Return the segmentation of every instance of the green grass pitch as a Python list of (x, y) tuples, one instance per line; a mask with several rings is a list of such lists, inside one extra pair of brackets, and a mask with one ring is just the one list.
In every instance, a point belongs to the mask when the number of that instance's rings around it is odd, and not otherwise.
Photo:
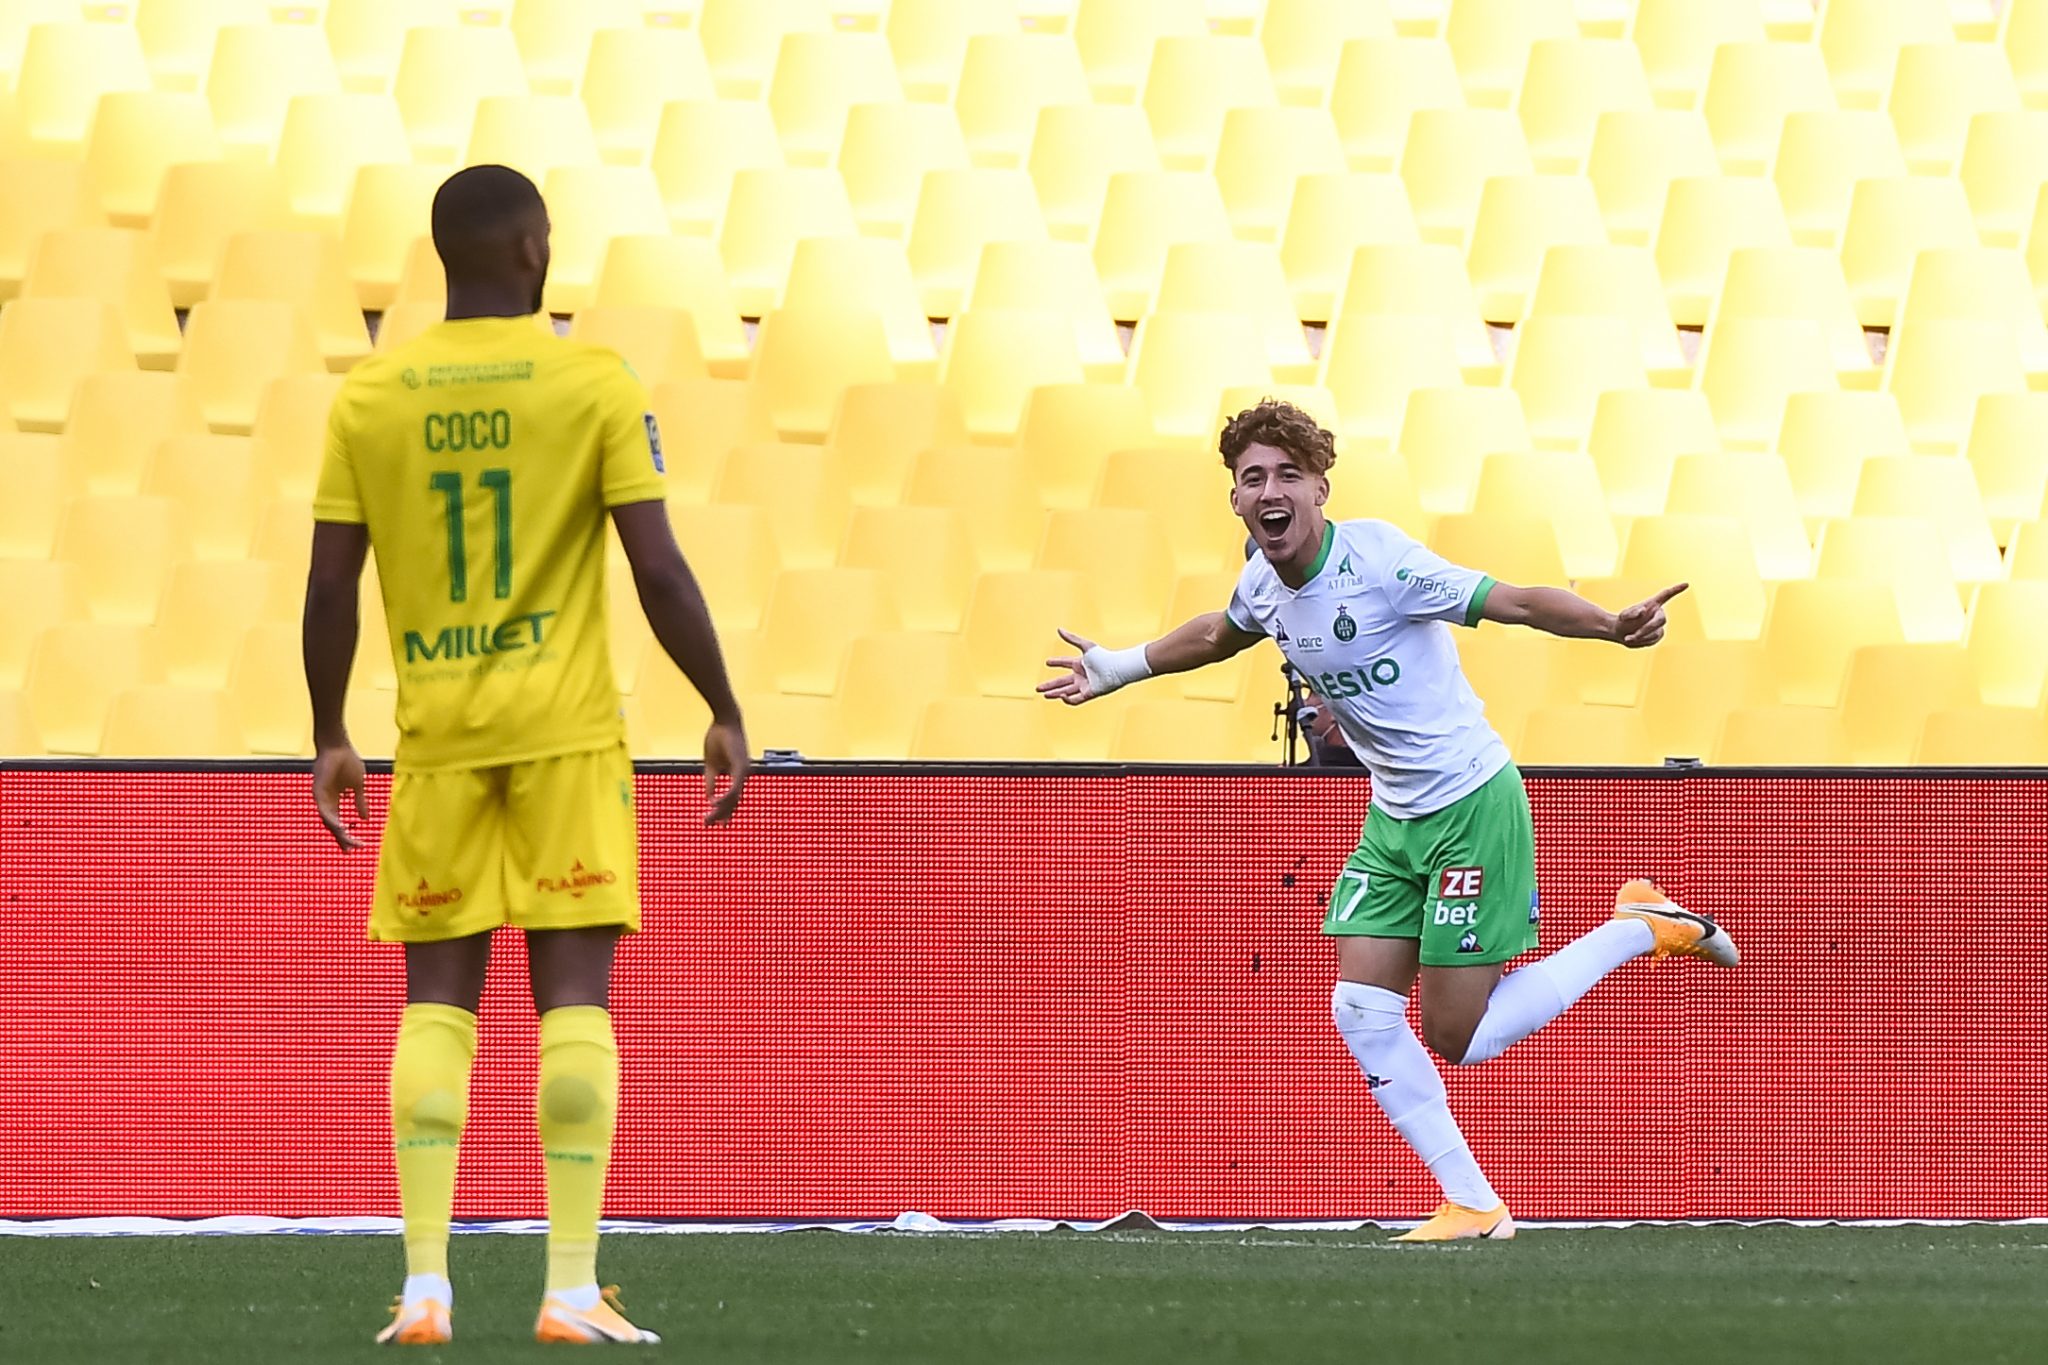
[[(619, 1235), (607, 1239), (602, 1263), (635, 1318), (667, 1339), (642, 1355), (712, 1365), (736, 1362), (1115, 1362), (1503, 1361), (1523, 1365), (1671, 1362), (1935, 1362), (1952, 1365), (2048, 1361), (2048, 1226), (1824, 1229), (1778, 1227), (1531, 1231), (1508, 1243), (1390, 1247), (1379, 1233), (1272, 1233)], [(399, 1244), (389, 1236), (0, 1239), (0, 1360), (52, 1365), (74, 1362), (326, 1362), (388, 1359), (368, 1342), (400, 1280)], [(422, 1364), (560, 1359), (530, 1339), (544, 1246), (536, 1236), (464, 1235), (454, 1241), (457, 1343), (404, 1353)]]

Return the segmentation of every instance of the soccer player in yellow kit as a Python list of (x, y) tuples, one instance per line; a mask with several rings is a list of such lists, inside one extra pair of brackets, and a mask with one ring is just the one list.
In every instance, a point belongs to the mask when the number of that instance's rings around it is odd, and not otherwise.
[(542, 1341), (653, 1342), (596, 1283), (597, 1229), (617, 1107), (618, 1059), (607, 1004), (617, 938), (640, 924), (632, 776), (607, 643), (605, 514), (616, 526), (654, 634), (704, 697), (714, 717), (704, 742), (709, 824), (730, 818), (747, 775), (746, 740), (709, 615), (666, 520), (659, 435), (641, 387), (615, 352), (558, 338), (536, 317), (549, 261), (547, 212), (532, 182), (503, 166), (477, 166), (452, 175), (433, 200), (431, 232), (448, 277), (446, 322), (354, 368), (335, 402), (314, 512), (316, 523), (304, 621), (304, 652), (315, 730), (314, 794), (321, 819), (343, 849), (359, 844), (340, 813), (344, 794), (365, 819), (364, 770), (343, 726), (343, 700), (358, 633), (357, 590), (366, 550), (376, 550), (398, 681), (395, 772), (368, 937), (404, 944), (408, 993), (391, 1068), (391, 1108), (408, 1274), (394, 1319), (377, 1340), (426, 1345), (450, 1339), (452, 1298), (446, 1264), (455, 1171), (491, 934), (505, 924), (524, 930), (541, 1039), (537, 1105), (549, 1210), (546, 1288), (535, 1334)]

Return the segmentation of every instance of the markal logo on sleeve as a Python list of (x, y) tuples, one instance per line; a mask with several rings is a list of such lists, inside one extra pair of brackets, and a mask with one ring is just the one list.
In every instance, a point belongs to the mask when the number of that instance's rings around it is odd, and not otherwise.
[(1347, 607), (1340, 606), (1332, 628), (1332, 633), (1340, 643), (1349, 643), (1354, 640), (1357, 633), (1357, 626), (1355, 620), (1349, 616)]
[(1402, 567), (1395, 572), (1397, 580), (1406, 583), (1412, 583), (1413, 587), (1422, 592), (1435, 596), (1455, 598), (1460, 595), (1461, 590), (1458, 585), (1441, 577), (1426, 576), (1414, 577), (1408, 568)]

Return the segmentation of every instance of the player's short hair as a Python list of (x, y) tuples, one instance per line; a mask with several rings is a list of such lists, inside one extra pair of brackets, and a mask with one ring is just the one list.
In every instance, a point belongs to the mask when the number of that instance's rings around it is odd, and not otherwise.
[(431, 208), (431, 233), (437, 252), (449, 274), (464, 274), (495, 263), (488, 259), (523, 234), (539, 229), (547, 221), (541, 194), (529, 177), (507, 166), (486, 164), (464, 168), (448, 178), (437, 190)]
[(1224, 464), (1235, 474), (1237, 460), (1250, 445), (1262, 444), (1284, 451), (1304, 470), (1314, 475), (1325, 475), (1337, 459), (1333, 433), (1321, 427), (1309, 413), (1289, 402), (1269, 397), (1229, 419), (1220, 436), (1220, 449)]

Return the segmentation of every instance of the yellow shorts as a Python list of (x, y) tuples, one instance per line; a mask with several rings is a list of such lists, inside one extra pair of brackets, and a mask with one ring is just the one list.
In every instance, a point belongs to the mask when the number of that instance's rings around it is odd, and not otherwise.
[(396, 774), (378, 864), (368, 938), (417, 943), (464, 937), (508, 925), (523, 929), (560, 929), (620, 925), (630, 932), (639, 929), (638, 855), (631, 761), (625, 745), (483, 769)]

